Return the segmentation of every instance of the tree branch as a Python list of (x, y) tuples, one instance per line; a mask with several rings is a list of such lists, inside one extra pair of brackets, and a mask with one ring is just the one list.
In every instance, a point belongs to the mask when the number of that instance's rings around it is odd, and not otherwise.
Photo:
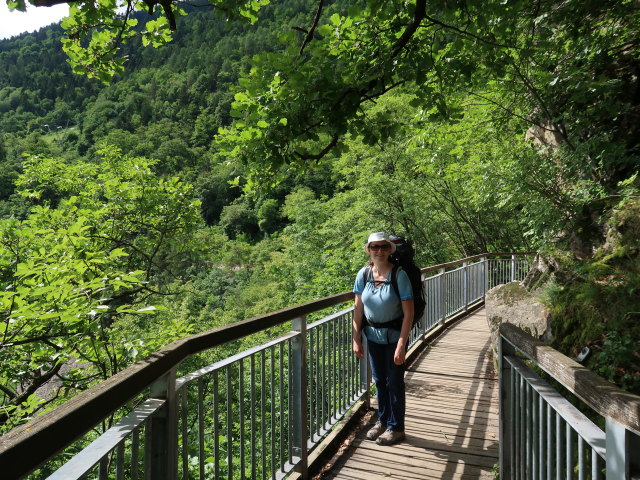
[(413, 20), (407, 27), (392, 49), (391, 55), (390, 59), (396, 57), (405, 47), (420, 26), (422, 20), (426, 18), (426, 0), (417, 0), (416, 3)]
[(319, 0), (318, 5), (314, 19), (311, 28), (305, 33), (307, 33), (299, 52), (299, 56), (301, 56), (305, 48), (309, 44), (313, 37), (316, 28), (319, 22), (323, 8), (324, 4), (324, 0)]
[(305, 160), (319, 160), (323, 158), (329, 151), (337, 145), (339, 138), (338, 134), (333, 135), (331, 140), (321, 151), (316, 154), (302, 153), (295, 151), (294, 150), (294, 154), (299, 158)]

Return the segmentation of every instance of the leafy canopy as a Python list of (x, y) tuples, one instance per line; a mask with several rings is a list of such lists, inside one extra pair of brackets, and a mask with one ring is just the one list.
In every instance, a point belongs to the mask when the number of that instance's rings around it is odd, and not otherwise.
[[(157, 47), (165, 44), (170, 41), (177, 26), (177, 17), (185, 15), (185, 11), (176, 0), (163, 1), (153, 0), (99, 0), (70, 2), (70, 15), (61, 22), (68, 35), (63, 41), (63, 48), (69, 57), (74, 72), (84, 74), (108, 83), (114, 75), (123, 71), (126, 58), (118, 54), (121, 46), (140, 36), (144, 46), (151, 45)], [(256, 21), (258, 10), (271, 0), (211, 0), (209, 3), (219, 14), (242, 21), (252, 23)], [(26, 0), (6, 0), (10, 10), (26, 11)], [(62, 0), (30, 0), (29, 3), (36, 6), (48, 6), (66, 2)], [(144, 17), (135, 13), (144, 11), (148, 13), (147, 20), (140, 24), (139, 19)]]

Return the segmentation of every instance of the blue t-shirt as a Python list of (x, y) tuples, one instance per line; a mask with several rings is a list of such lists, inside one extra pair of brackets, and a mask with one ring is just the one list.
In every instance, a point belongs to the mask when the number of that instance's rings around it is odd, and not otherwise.
[[(383, 284), (377, 284), (372, 281), (365, 281), (364, 274), (367, 267), (363, 267), (356, 276), (353, 292), (361, 296), (364, 307), (364, 313), (368, 321), (373, 325), (386, 323), (403, 317), (403, 313), (401, 301), (414, 299), (411, 283), (406, 272), (400, 268), (397, 272), (397, 280), (400, 299), (396, 294), (391, 283), (391, 271)], [(363, 330), (367, 340), (381, 344), (394, 343), (398, 341), (400, 334), (399, 330), (375, 327), (367, 325)], [(370, 273), (369, 280), (373, 277)]]

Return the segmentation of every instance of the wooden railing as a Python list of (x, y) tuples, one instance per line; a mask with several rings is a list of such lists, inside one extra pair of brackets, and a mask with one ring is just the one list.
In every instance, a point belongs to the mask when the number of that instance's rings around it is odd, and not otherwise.
[[(624, 391), (563, 354), (533, 338), (514, 325), (500, 324), (500, 375), (500, 465), (501, 479), (555, 478), (606, 479), (624, 480), (640, 478), (640, 397)], [(587, 415), (570, 403), (562, 393), (555, 390), (533, 370), (533, 365), (542, 370), (601, 417), (599, 423), (604, 424), (604, 431)]]

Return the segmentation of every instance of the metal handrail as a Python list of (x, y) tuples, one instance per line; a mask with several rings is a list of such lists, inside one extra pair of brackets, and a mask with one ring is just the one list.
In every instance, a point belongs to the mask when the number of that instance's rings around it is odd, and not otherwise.
[[(174, 409), (175, 416), (176, 390), (189, 379), (183, 378), (176, 384), (175, 374), (176, 368), (183, 360), (194, 354), (238, 339), (288, 321), (298, 325), (298, 334), (289, 334), (291, 342), (301, 341), (304, 348), (304, 332), (312, 326), (306, 324), (306, 315), (353, 300), (353, 293), (345, 292), (194, 335), (174, 342), (144, 360), (137, 363), (53, 410), (10, 432), (0, 438), (0, 462), (3, 472), (3, 478), (21, 478), (34, 470), (136, 396), (147, 389), (151, 388), (151, 397), (162, 400), (166, 399), (163, 410)], [(433, 307), (431, 313), (426, 312), (424, 322), (412, 332), (411, 341), (415, 344), (429, 330), (453, 314), (467, 308), (470, 303), (483, 296), (488, 286), (488, 262), (480, 267), (487, 257), (499, 254), (488, 254), (470, 257), (453, 262), (423, 269), (422, 274), (439, 273), (425, 279), (425, 286), (431, 283), (439, 299), (431, 301)], [(169, 427), (163, 426), (153, 430), (167, 441), (170, 449), (177, 448), (175, 425)], [(457, 280), (458, 297), (455, 301), (446, 297), (447, 279)], [(516, 270), (516, 254), (511, 254), (511, 280)], [(306, 387), (306, 380), (293, 377), (292, 382), (298, 381)], [(159, 471), (169, 479), (173, 473), (166, 470)], [(161, 424), (167, 420), (157, 419), (157, 415), (151, 419)], [(297, 346), (300, 356), (304, 366), (304, 355)], [(460, 267), (447, 273), (446, 268)], [(298, 434), (305, 435), (304, 428)], [(177, 464), (174, 458), (169, 464)]]
[[(640, 471), (640, 460), (637, 455), (640, 444), (640, 397), (623, 390), (554, 349), (535, 339), (514, 325), (504, 323), (499, 326), (500, 402), (500, 472), (503, 479), (521, 478), (532, 473), (532, 478), (553, 478), (572, 478), (576, 471), (580, 478), (602, 479), (604, 468), (608, 479), (634, 479)], [(535, 373), (530, 364), (535, 365), (577, 397), (604, 420), (604, 431)]]
[(146, 359), (142, 360), (50, 411), (0, 437), (0, 463), (3, 467), (3, 475), (7, 478), (20, 478), (26, 475), (74, 441), (122, 405), (126, 403), (191, 355), (238, 339), (311, 313), (352, 300), (353, 292), (345, 292), (317, 300), (200, 333), (171, 343)]

